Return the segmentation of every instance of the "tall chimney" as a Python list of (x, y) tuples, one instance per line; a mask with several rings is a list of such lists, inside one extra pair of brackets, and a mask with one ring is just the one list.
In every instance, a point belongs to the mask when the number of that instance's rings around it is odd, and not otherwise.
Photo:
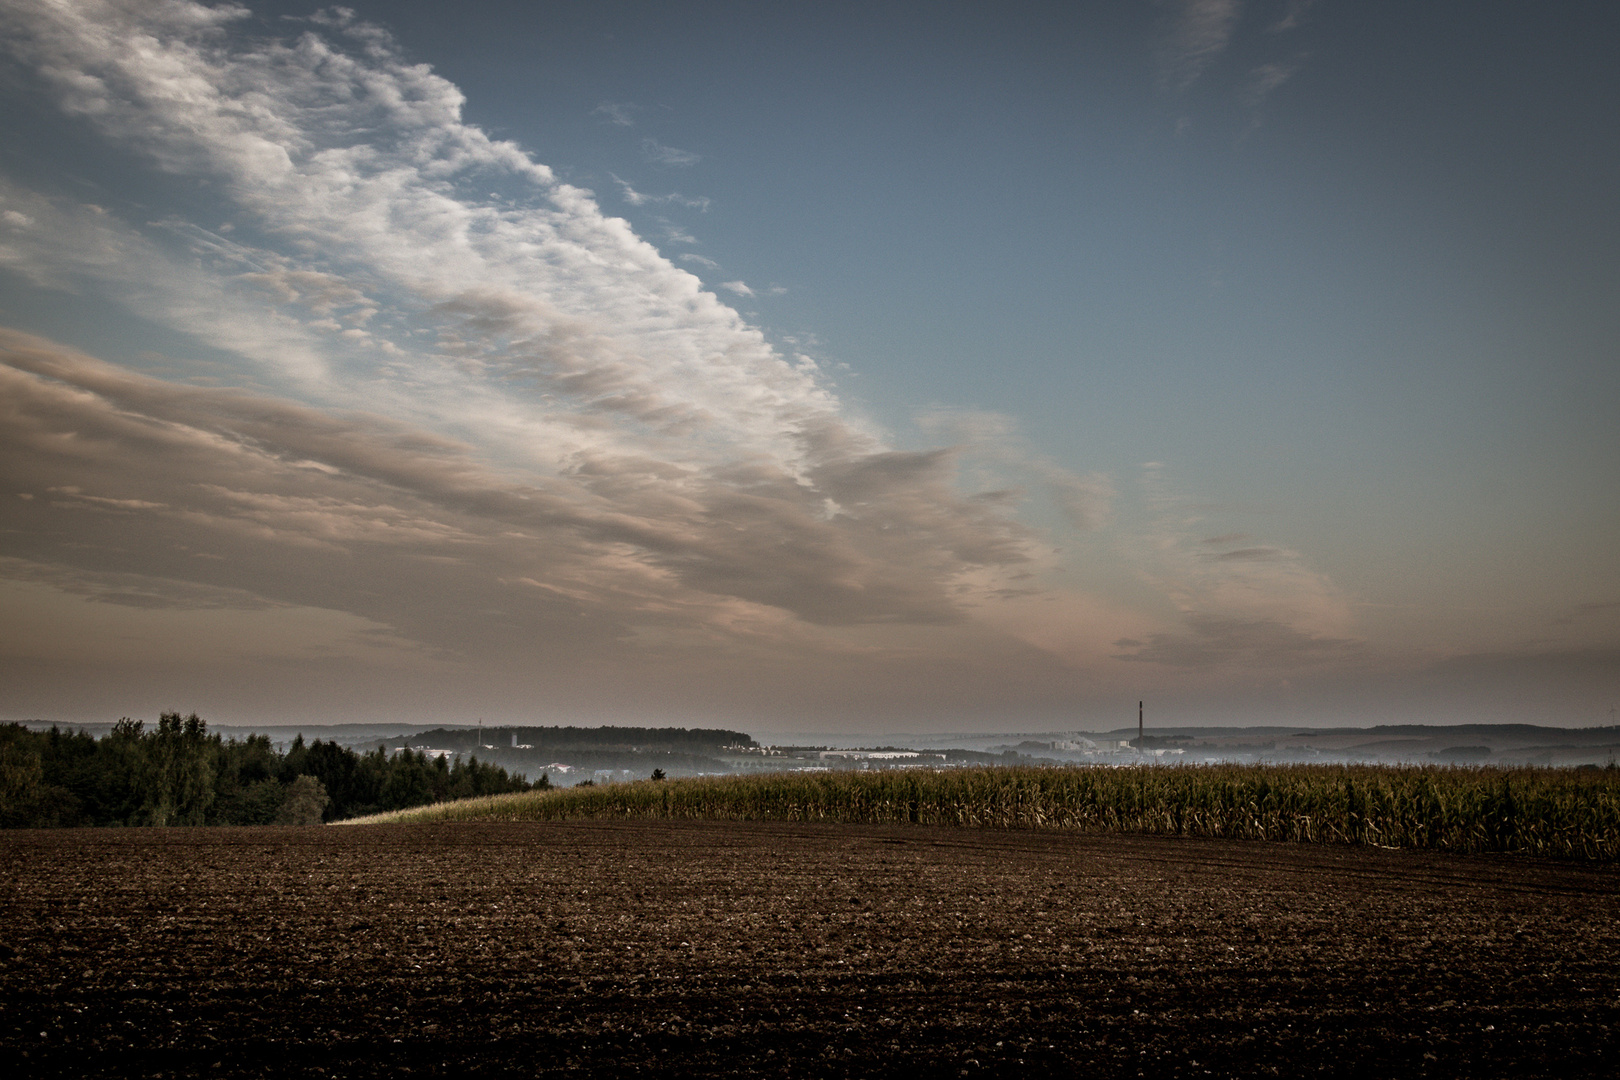
[(1139, 749), (1145, 749), (1144, 705), (1144, 702), (1139, 700), (1139, 736), (1138, 745)]

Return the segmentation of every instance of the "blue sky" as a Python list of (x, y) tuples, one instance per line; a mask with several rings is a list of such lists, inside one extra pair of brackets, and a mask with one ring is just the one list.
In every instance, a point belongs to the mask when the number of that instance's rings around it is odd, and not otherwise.
[(0, 326), (8, 436), (0, 495), (1, 713), (70, 721), (193, 707), (223, 721), (446, 719), (739, 723), (752, 729), (1109, 728), (1147, 696), (1167, 722), (1611, 721), (1620, 697), (1620, 242), (1615, 15), (1604, 5), (1260, 3), (1235, 0), (1003, 5), (358, 4), (348, 7), (5, 2), (0, 121)]

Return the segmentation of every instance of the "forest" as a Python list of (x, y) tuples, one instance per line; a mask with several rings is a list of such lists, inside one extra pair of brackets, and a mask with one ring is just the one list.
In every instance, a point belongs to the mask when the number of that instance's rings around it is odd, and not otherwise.
[(154, 728), (126, 717), (99, 740), (82, 731), (37, 731), (15, 723), (0, 725), (0, 827), (145, 826), (313, 824), (475, 796), (519, 792), (550, 786), (547, 777), (534, 784), (474, 757), (448, 759), (411, 750), (358, 753), (333, 742), (294, 740), (283, 753), (263, 734), (225, 740), (195, 714), (163, 713)]

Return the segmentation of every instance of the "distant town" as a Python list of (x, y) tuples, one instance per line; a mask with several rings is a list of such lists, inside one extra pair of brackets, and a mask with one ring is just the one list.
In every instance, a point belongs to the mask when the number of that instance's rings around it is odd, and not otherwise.
[(264, 734), (283, 750), (296, 738), (333, 742), (360, 752), (405, 750), (456, 760), (475, 758), (537, 783), (543, 775), (555, 786), (648, 779), (656, 769), (668, 777), (775, 771), (930, 769), (1007, 764), (1112, 767), (1217, 763), (1356, 763), (1397, 765), (1607, 767), (1620, 760), (1620, 726), (1561, 728), (1532, 725), (1395, 725), (1361, 728), (1252, 727), (1124, 728), (1104, 732), (962, 733), (824, 737), (814, 742), (802, 736), (783, 743), (730, 729), (476, 725), (393, 728), (356, 724), (245, 727), (213, 726), (224, 737)]

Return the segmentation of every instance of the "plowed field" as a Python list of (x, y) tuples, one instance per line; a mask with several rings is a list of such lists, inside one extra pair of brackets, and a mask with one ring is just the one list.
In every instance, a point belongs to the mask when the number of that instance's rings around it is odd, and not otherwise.
[(1615, 870), (1519, 860), (1278, 844), (935, 829), (719, 823), (573, 822), (540, 824), (14, 832), (0, 835), (0, 1057), (30, 1076), (301, 1076), (528, 1075), (581, 1071), (719, 1076), (786, 1075), (1620, 1075), (1620, 879)]

